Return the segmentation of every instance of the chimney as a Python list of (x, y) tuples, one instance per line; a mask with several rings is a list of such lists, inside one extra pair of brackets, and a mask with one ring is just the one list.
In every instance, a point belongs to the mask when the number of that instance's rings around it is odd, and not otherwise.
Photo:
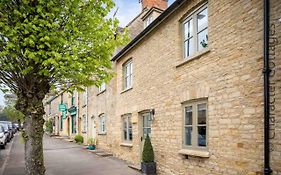
[(150, 8), (149, 9), (153, 7), (156, 7), (162, 10), (165, 10), (168, 6), (168, 0), (140, 0), (140, 1), (142, 4), (142, 10), (146, 8)]

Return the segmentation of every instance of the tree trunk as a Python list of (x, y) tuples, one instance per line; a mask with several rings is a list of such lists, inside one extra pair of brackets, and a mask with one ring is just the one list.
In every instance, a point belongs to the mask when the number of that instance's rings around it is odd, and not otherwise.
[(18, 100), (15, 107), (25, 115), (25, 119), (23, 129), (23, 136), (25, 143), (25, 157), (26, 175), (44, 175), (45, 171), (43, 151), (43, 134), (44, 134), (43, 130), (44, 120), (43, 116), (45, 113), (43, 104), (43, 100), (46, 94), (49, 90), (48, 84), (42, 84), (40, 85), (38, 84), (32, 87), (29, 92), (23, 91), (18, 95)]
[[(33, 113), (29, 116), (25, 116), (25, 127), (24, 125), (26, 137), (25, 146), (25, 156), (26, 174), (29, 175), (44, 175), (45, 173), (44, 161), (43, 152), (43, 126), (44, 122), (43, 115), (42, 116), (40, 112), (36, 113)], [(40, 109), (43, 110), (45, 109)]]

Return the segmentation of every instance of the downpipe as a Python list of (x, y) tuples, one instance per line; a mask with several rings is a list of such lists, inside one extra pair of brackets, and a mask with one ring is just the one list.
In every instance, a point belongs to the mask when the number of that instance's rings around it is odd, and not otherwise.
[(273, 172), (272, 171), (270, 167), (270, 144), (269, 139), (270, 129), (270, 125), (269, 120), (270, 114), (269, 97), (270, 99), (269, 86), (269, 75), (271, 71), (269, 67), (269, 24), (270, 20), (269, 16), (270, 12), (269, 7), (269, 0), (264, 0), (264, 66), (263, 70), (264, 78), (264, 173), (265, 175), (269, 175)]

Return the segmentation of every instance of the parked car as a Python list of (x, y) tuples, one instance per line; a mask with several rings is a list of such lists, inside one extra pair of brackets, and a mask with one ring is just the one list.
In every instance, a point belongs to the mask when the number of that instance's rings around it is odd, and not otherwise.
[(18, 132), (20, 128), (19, 129), (19, 124), (18, 123), (14, 123), (14, 124), (16, 128)]
[(15, 124), (16, 123), (12, 123), (13, 133), (15, 134), (18, 130)]
[(6, 135), (6, 144), (8, 141), (9, 143), (11, 139), (12, 139), (10, 134), (9, 127), (7, 123), (1, 123), (0, 121), (0, 126), (2, 126), (4, 130), (4, 134)]
[(5, 134), (5, 131), (3, 126), (2, 126), (0, 126), (0, 148), (5, 149), (5, 148), (7, 141), (7, 136), (9, 135)]
[(8, 126), (9, 137), (9, 141), (12, 140), (13, 136), (14, 136), (11, 122), (7, 121), (0, 121), (1, 124), (4, 124)]

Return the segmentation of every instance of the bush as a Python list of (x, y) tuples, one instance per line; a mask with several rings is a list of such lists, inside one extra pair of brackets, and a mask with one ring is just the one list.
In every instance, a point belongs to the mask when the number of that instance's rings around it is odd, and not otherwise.
[(53, 131), (53, 119), (50, 119), (46, 121), (45, 124), (46, 128), (46, 132), (50, 133), (50, 135)]
[(151, 138), (147, 135), (145, 139), (143, 150), (142, 155), (142, 161), (147, 163), (152, 162), (154, 162), (154, 153), (152, 145), (150, 139)]
[(91, 145), (96, 145), (96, 142), (94, 138), (89, 138), (88, 140), (88, 144)]
[(84, 140), (83, 136), (78, 134), (78, 135), (75, 136), (74, 139), (76, 143), (81, 144), (82, 144)]

